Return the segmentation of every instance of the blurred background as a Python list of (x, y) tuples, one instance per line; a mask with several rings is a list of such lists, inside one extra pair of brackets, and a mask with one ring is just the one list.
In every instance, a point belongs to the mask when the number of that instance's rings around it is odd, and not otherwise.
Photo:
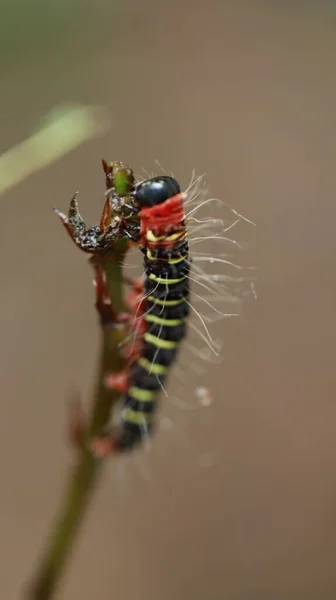
[[(247, 262), (259, 266), (258, 301), (247, 298), (241, 319), (220, 323), (224, 347), (223, 364), (209, 366), (205, 383), (212, 383), (213, 404), (207, 411), (172, 411), (173, 429), (157, 434), (152, 451), (108, 467), (87, 517), (58, 599), (141, 600), (330, 600), (335, 598), (336, 481), (335, 320), (335, 112), (336, 4), (325, 1), (196, 1), (73, 0), (14, 2), (1, 0), (0, 41), (1, 94), (0, 99), (0, 153), (29, 137), (49, 110), (69, 104), (99, 105), (106, 109), (111, 128), (0, 195), (1, 276), (0, 353), (1, 400), (0, 419), (0, 598), (18, 600), (43, 549), (53, 515), (58, 508), (71, 456), (65, 440), (65, 399), (76, 386), (87, 402), (90, 398), (98, 339), (90, 270), (83, 255), (67, 239), (50, 207), (54, 205), (64, 211), (73, 192), (79, 188), (82, 212), (90, 223), (96, 222), (103, 202), (104, 183), (99, 159), (124, 160), (139, 173), (142, 168), (154, 171), (156, 158), (186, 186), (192, 172), (205, 173), (212, 192), (258, 224), (246, 230)], [(193, 381), (186, 381), (186, 399), (192, 402)], [(210, 242), (204, 249), (215, 254), (219, 248)]]

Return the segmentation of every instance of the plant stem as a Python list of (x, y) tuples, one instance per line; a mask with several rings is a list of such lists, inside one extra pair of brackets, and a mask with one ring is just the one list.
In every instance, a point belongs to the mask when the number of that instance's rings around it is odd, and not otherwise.
[[(119, 393), (107, 389), (104, 385), (104, 375), (108, 372), (118, 372), (123, 366), (123, 359), (120, 355), (118, 348), (125, 335), (125, 328), (114, 326), (102, 327), (102, 341), (98, 372), (92, 409), (85, 437), (78, 450), (78, 460), (70, 475), (65, 492), (64, 500), (59, 513), (56, 518), (53, 533), (26, 597), (30, 600), (50, 600), (54, 595), (63, 573), (79, 528), (89, 504), (90, 498), (98, 478), (101, 474), (103, 462), (93, 456), (88, 447), (88, 442), (94, 437), (101, 434), (103, 428), (108, 424), (112, 407), (119, 397)], [(100, 259), (100, 264), (106, 273), (106, 281), (114, 312), (119, 313), (125, 311), (122, 284), (122, 259), (126, 249), (124, 242), (119, 242), (115, 245), (118, 251), (113, 255)]]

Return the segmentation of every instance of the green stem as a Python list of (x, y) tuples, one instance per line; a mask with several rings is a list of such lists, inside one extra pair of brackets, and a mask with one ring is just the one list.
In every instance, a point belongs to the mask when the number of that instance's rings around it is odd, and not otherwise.
[[(64, 500), (59, 513), (56, 518), (53, 533), (26, 598), (30, 600), (50, 600), (54, 595), (63, 573), (79, 528), (89, 504), (91, 494), (95, 488), (96, 482), (102, 471), (102, 461), (96, 459), (88, 449), (88, 441), (97, 435), (101, 434), (102, 429), (108, 424), (112, 406), (119, 399), (119, 394), (106, 389), (103, 383), (103, 378), (106, 372), (117, 372), (123, 367), (123, 360), (118, 351), (118, 347), (126, 332), (121, 327), (105, 327), (102, 332), (102, 348), (92, 410), (87, 429), (87, 436), (80, 448), (77, 463), (70, 475), (65, 492)], [(113, 308), (117, 314), (125, 310), (123, 299), (122, 280), (122, 260), (126, 245), (119, 241), (118, 246), (118, 256), (106, 257), (100, 261), (106, 273), (107, 283)]]

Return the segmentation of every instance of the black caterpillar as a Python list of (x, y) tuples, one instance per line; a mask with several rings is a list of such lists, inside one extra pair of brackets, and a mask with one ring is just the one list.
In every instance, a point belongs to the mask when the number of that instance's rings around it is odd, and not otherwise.
[(189, 247), (183, 207), (183, 195), (177, 180), (167, 176), (160, 176), (144, 181), (135, 187), (133, 199), (140, 210), (140, 248), (144, 255), (145, 275), (142, 308), (142, 316), (144, 324), (139, 357), (129, 370), (128, 387), (121, 416), (121, 424), (112, 439), (115, 450), (129, 450), (141, 441), (143, 437), (151, 433), (157, 400), (170, 366), (175, 360), (181, 341), (186, 336), (186, 318), (189, 313)]

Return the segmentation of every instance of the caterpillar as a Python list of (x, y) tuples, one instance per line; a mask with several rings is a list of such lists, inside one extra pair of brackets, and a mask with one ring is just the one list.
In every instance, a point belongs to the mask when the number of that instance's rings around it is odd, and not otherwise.
[[(202, 311), (198, 313), (194, 304), (200, 301), (213, 310), (212, 322), (222, 317), (234, 315), (238, 313), (224, 313), (214, 305), (214, 296), (219, 301), (235, 302), (240, 300), (229, 292), (228, 282), (240, 283), (245, 278), (204, 273), (199, 262), (224, 263), (230, 268), (239, 269), (243, 268), (228, 260), (229, 255), (221, 252), (214, 256), (193, 251), (193, 264), (189, 256), (189, 243), (196, 244), (208, 239), (224, 240), (232, 245), (237, 243), (222, 235), (242, 220), (249, 221), (231, 209), (235, 217), (234, 222), (225, 227), (223, 220), (207, 218), (203, 220), (194, 217), (201, 207), (219, 200), (199, 198), (198, 179), (192, 181), (184, 194), (175, 178), (165, 175), (151, 177), (136, 184), (132, 169), (118, 161), (110, 163), (103, 161), (106, 187), (106, 201), (99, 227), (87, 228), (78, 211), (76, 194), (71, 201), (68, 217), (57, 211), (70, 236), (81, 249), (92, 254), (106, 251), (115, 240), (127, 237), (143, 254), (145, 271), (143, 281), (134, 283), (127, 299), (132, 322), (133, 341), (127, 349), (127, 365), (123, 372), (111, 375), (106, 374), (105, 385), (123, 392), (119, 423), (108, 435), (94, 440), (92, 447), (96, 455), (103, 456), (113, 451), (125, 452), (135, 447), (147, 436), (153, 432), (159, 396), (171, 366), (175, 361), (188, 326), (195, 330), (207, 345), (206, 352), (201, 352), (191, 345), (191, 350), (196, 357), (208, 361), (211, 354), (218, 355), (206, 324), (212, 320)], [(187, 318), (192, 308), (202, 323), (203, 333)], [(189, 300), (191, 281), (202, 287), (203, 295), (194, 292), (193, 304)], [(187, 233), (186, 218), (196, 223)], [(220, 225), (219, 233), (213, 234), (216, 223)], [(199, 234), (195, 237), (190, 236), (191, 230)], [(200, 237), (206, 231), (212, 235)], [(204, 295), (204, 289), (208, 290), (210, 296)]]
[[(184, 198), (178, 183), (172, 176), (157, 176), (137, 184), (134, 188), (133, 200), (139, 211), (139, 247), (144, 256), (145, 276), (141, 301), (141, 338), (140, 350), (130, 368), (125, 385), (125, 395), (120, 424), (110, 439), (110, 448), (116, 451), (130, 450), (153, 431), (155, 411), (159, 395), (171, 365), (175, 360), (182, 340), (186, 334), (186, 319), (189, 313), (189, 247), (183, 205)], [(110, 385), (115, 381), (111, 378)]]

